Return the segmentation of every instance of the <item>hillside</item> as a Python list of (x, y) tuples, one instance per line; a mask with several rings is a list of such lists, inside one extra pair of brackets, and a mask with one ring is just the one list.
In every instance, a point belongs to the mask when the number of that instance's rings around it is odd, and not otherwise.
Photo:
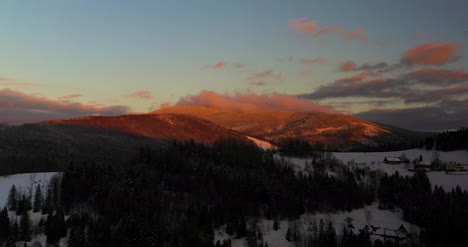
[(398, 128), (394, 128), (389, 126), (384, 126), (348, 115), (342, 114), (332, 114), (321, 112), (304, 112), (270, 111), (238, 112), (221, 110), (208, 107), (198, 106), (181, 106), (161, 109), (150, 113), (151, 114), (183, 114), (196, 116), (214, 122), (219, 125), (242, 133), (275, 143), (285, 138), (297, 138), (309, 141), (310, 143), (321, 142), (333, 147), (343, 147), (351, 145), (377, 146), (386, 143), (399, 143), (404, 142), (407, 138), (406, 132)]
[(173, 114), (143, 114), (139, 115), (126, 115), (111, 117), (96, 116), (79, 118), (72, 119), (48, 121), (48, 123), (74, 125), (99, 128), (111, 129), (158, 139), (174, 140), (188, 140), (192, 139), (202, 143), (211, 143), (222, 138), (227, 139), (233, 138), (236, 139), (246, 139), (246, 137), (238, 133), (226, 129), (204, 119), (189, 115)]
[(60, 171), (64, 169), (72, 161), (76, 163), (94, 161), (101, 163), (109, 163), (122, 162), (135, 157), (141, 147), (156, 150), (167, 147), (170, 143), (163, 140), (159, 140), (138, 135), (111, 130), (107, 130), (60, 124), (54, 124), (42, 123), (40, 124), (27, 124), (19, 126), (8, 126), (0, 125), (0, 175), (25, 172)]

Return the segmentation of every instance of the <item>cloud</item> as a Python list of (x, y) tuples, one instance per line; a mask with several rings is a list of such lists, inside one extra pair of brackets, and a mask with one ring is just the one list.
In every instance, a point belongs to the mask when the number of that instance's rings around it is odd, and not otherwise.
[(454, 60), (457, 59), (458, 53), (461, 45), (457, 44), (448, 42), (434, 42), (432, 43), (427, 43), (416, 46), (406, 51), (401, 58), (401, 62), (405, 64), (412, 65), (442, 65)]
[(303, 111), (313, 111), (336, 112), (330, 105), (322, 105), (307, 99), (302, 99), (292, 95), (278, 93), (274, 92), (270, 94), (242, 93), (238, 92), (232, 95), (226, 94), (221, 94), (211, 91), (204, 90), (197, 94), (184, 96), (173, 105), (177, 106), (190, 105), (195, 105), (211, 107), (228, 110), (240, 112), (267, 110)]
[(431, 90), (411, 92), (409, 92), (403, 95), (406, 103), (412, 103), (416, 102), (421, 103), (419, 102), (431, 103), (443, 100), (447, 100), (459, 96), (463, 96), (468, 95), (468, 85), (466, 86), (461, 86)]
[(27, 86), (34, 85), (31, 83), (25, 83), (19, 82), (15, 82), (11, 79), (10, 78), (0, 77), (0, 85), (7, 86)]
[(54, 100), (42, 97), (26, 94), (19, 91), (8, 89), (2, 89), (0, 92), (0, 122), (6, 122), (12, 124), (20, 124), (30, 122), (36, 122), (55, 119), (69, 118), (94, 115), (120, 115), (129, 113), (132, 110), (126, 106), (119, 105), (103, 107), (97, 107), (93, 105), (88, 105), (76, 102), (63, 101), (59, 100)]
[(352, 61), (344, 61), (340, 63), (339, 67), (339, 71), (344, 72), (348, 72), (364, 70), (370, 71), (379, 70), (383, 70), (387, 68), (388, 66), (389, 65), (385, 62), (380, 62), (373, 64), (369, 64), (365, 63), (359, 66), (354, 62)]
[(393, 109), (374, 109), (356, 114), (354, 116), (371, 121), (400, 127), (420, 131), (439, 131), (466, 127), (468, 120), (468, 100), (445, 100), (433, 106), (429, 106)]
[(429, 68), (427, 69), (422, 69), (410, 72), (404, 75), (405, 80), (406, 79), (425, 84), (444, 85), (456, 84), (461, 82), (468, 81), (468, 73), (462, 70), (453, 70), (433, 68)]
[(302, 64), (313, 64), (318, 63), (320, 64), (326, 62), (326, 59), (324, 57), (320, 56), (316, 58), (303, 58), (299, 60), (299, 63)]
[(68, 100), (74, 98), (84, 97), (84, 95), (82, 94), (69, 94), (71, 95), (67, 95), (59, 97), (58, 99), (63, 100)]
[(283, 80), (284, 78), (281, 74), (277, 74), (275, 73), (271, 70), (265, 70), (267, 71), (258, 72), (253, 74), (246, 79), (249, 81), (257, 81), (269, 79)]
[[(455, 97), (468, 95), (467, 86), (459, 84), (468, 81), (468, 74), (464, 71), (458, 71), (443, 69), (423, 69), (414, 71), (392, 78), (381, 78), (379, 73), (365, 71), (356, 75), (339, 79), (327, 85), (321, 87), (314, 92), (307, 94), (300, 95), (300, 97), (314, 99), (353, 97), (363, 97), (398, 98), (407, 103), (425, 103), (451, 99)], [(440, 86), (459, 85), (451, 88), (440, 88)]]
[(250, 84), (248, 85), (255, 86), (265, 86), (269, 84), (263, 81), (252, 81), (248, 83)]
[(303, 70), (305, 71), (301, 71), (300, 70), (299, 75), (304, 76), (309, 76), (313, 74), (313, 71), (311, 70)]
[(220, 61), (213, 65), (209, 64), (211, 65), (207, 65), (203, 67), (204, 69), (217, 68), (222, 68), (226, 66), (228, 64), (223, 60)]
[(153, 98), (153, 96), (151, 92), (147, 91), (138, 91), (140, 92), (135, 92), (130, 94), (129, 96), (134, 97), (142, 98), (145, 99), (149, 99)]
[(319, 27), (316, 20), (309, 20), (305, 18), (299, 18), (288, 21), (288, 25), (289, 29), (293, 30), (305, 35), (309, 35), (313, 37), (327, 36), (328, 35), (340, 37), (350, 40), (367, 41), (369, 37), (367, 37), (362, 29), (358, 27), (353, 30), (347, 30), (341, 27), (337, 26), (331, 26)]
[[(31, 83), (27, 83), (15, 82), (0, 82), (0, 86), (1, 85), (6, 86), (29, 86), (34, 84)], [(4, 78), (0, 78), (0, 79), (0, 81), (2, 81), (1, 79), (5, 79)]]

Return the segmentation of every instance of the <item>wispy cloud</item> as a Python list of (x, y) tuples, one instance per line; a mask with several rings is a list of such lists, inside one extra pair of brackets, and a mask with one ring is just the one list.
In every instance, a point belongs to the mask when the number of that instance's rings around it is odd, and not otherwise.
[(69, 94), (71, 95), (67, 95), (59, 97), (60, 100), (68, 100), (73, 98), (77, 98), (84, 97), (84, 95), (82, 94)]
[(221, 68), (225, 67), (228, 64), (223, 60), (220, 61), (215, 64), (210, 64), (203, 67), (205, 69)]
[(146, 99), (152, 99), (153, 97), (152, 93), (148, 91), (140, 91), (132, 93), (128, 96), (135, 97)]
[(368, 37), (360, 27), (358, 27), (353, 30), (348, 30), (339, 26), (332, 26), (318, 27), (318, 20), (309, 20), (305, 17), (299, 18), (288, 21), (288, 25), (289, 29), (296, 31), (304, 35), (308, 35), (313, 37), (328, 36), (328, 35), (333, 36), (341, 37), (350, 40), (367, 41)]

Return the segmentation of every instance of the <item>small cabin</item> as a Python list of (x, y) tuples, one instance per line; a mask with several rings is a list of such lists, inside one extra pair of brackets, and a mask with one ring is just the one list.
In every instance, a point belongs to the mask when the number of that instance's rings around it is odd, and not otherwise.
[(398, 229), (392, 229), (376, 227), (372, 227), (373, 231), (372, 230), (371, 234), (382, 237), (387, 238), (389, 238), (401, 241), (411, 237), (411, 235), (402, 224)]
[(455, 162), (446, 162), (445, 164), (444, 162), (444, 167), (445, 171), (450, 172), (457, 172), (464, 171), (466, 170), (463, 165)]
[(384, 157), (384, 163), (389, 164), (401, 164), (402, 162), (400, 158), (401, 157)]

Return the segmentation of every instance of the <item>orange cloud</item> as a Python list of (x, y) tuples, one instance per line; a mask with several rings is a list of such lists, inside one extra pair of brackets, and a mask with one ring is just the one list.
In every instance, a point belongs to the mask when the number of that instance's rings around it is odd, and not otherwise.
[(292, 95), (278, 93), (274, 92), (270, 94), (242, 93), (239, 92), (232, 95), (225, 94), (221, 94), (211, 91), (204, 90), (197, 94), (182, 97), (175, 105), (177, 106), (190, 105), (197, 105), (211, 107), (228, 110), (240, 112), (267, 110), (301, 111), (313, 111), (336, 112), (330, 105), (322, 105), (307, 99), (303, 99)]
[(213, 65), (207, 65), (202, 68), (206, 68), (204, 69), (212, 68), (221, 68), (226, 66), (226, 62), (223, 60), (220, 61)]
[(137, 97), (145, 99), (149, 99), (153, 98), (152, 93), (148, 91), (138, 91), (140, 92), (135, 92), (129, 95), (132, 97)]
[(319, 37), (325, 35), (330, 35), (335, 36), (342, 37), (346, 39), (351, 40), (367, 41), (369, 37), (367, 37), (362, 29), (358, 27), (353, 30), (347, 30), (341, 27), (337, 26), (326, 26), (321, 28), (316, 24), (319, 23), (315, 20), (308, 20), (304, 16), (303, 18), (299, 18), (288, 21), (288, 25), (289, 29), (294, 30), (300, 33), (305, 35), (309, 35), (315, 37)]
[(66, 100), (74, 98), (84, 97), (84, 95), (82, 94), (70, 94), (72, 95), (67, 95), (59, 97), (59, 99), (64, 100)]
[(339, 70), (343, 72), (348, 72), (355, 71), (357, 68), (357, 66), (355, 62), (351, 61), (343, 61), (345, 62), (341, 62), (340, 65)]
[(432, 43), (427, 43), (415, 46), (404, 53), (402, 58), (402, 62), (411, 65), (415, 64), (426, 65), (442, 65), (452, 61), (457, 58), (457, 54), (461, 45), (453, 43), (447, 42), (434, 42)]

